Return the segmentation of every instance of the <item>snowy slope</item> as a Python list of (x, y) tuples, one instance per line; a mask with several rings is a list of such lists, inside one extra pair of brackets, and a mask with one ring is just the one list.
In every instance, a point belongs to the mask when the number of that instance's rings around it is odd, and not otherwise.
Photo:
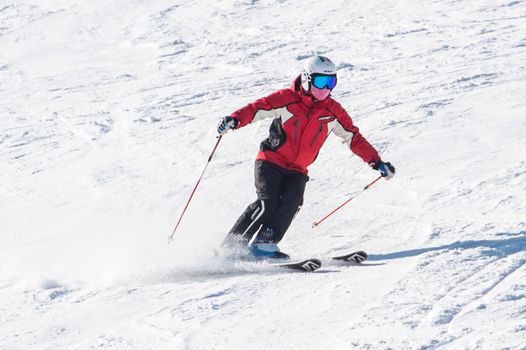
[[(160, 1), (2, 0), (0, 10), (0, 349), (526, 349), (526, 101), (526, 2), (506, 0), (452, 1), (269, 1)], [(303, 60), (314, 54), (325, 54), (338, 63), (339, 84), (334, 92), (364, 134), (398, 170), (392, 182), (380, 182), (314, 230), (311, 225), (378, 175), (331, 136), (311, 170), (304, 206), (280, 247), (295, 258), (318, 256), (325, 262), (321, 271), (312, 274), (284, 273), (262, 266), (212, 260), (213, 252), (244, 207), (254, 199), (252, 168), (254, 157), (271, 121), (260, 122), (224, 136), (172, 245), (165, 243), (214, 145), (216, 119), (257, 98), (287, 85), (298, 74)], [(348, 266), (331, 263), (329, 257), (361, 248), (372, 255), (365, 266)]]

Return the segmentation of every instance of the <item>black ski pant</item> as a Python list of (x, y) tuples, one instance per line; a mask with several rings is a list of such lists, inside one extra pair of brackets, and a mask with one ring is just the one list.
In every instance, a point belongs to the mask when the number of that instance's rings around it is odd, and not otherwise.
[[(303, 203), (303, 197), (306, 185), (309, 179), (308, 175), (298, 172), (288, 170), (266, 161), (260, 160), (256, 160), (254, 171), (255, 171), (255, 184), (257, 196), (257, 200), (248, 206), (233, 226), (229, 233), (230, 238), (235, 237), (248, 243), (251, 240), (255, 233), (259, 231), (258, 235), (255, 239), (278, 243), (283, 237)], [(271, 237), (263, 236), (265, 232), (267, 236), (270, 231)]]

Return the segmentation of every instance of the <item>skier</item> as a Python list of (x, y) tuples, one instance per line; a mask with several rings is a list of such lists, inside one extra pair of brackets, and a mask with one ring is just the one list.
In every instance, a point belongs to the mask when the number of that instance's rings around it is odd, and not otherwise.
[[(290, 88), (279, 90), (255, 101), (220, 119), (217, 130), (221, 136), (232, 129), (238, 129), (250, 123), (266, 118), (273, 118), (269, 131), (269, 136), (261, 142), (255, 163), (255, 185), (258, 199), (246, 208), (227, 235), (223, 245), (229, 247), (247, 247), (255, 257), (288, 258), (288, 255), (280, 251), (277, 245), (281, 240), (303, 203), (303, 196), (306, 184), (309, 179), (307, 167), (315, 160), (328, 135), (332, 132), (341, 138), (349, 146), (351, 150), (388, 180), (395, 175), (395, 168), (388, 162), (383, 162), (378, 153), (361, 134), (343, 107), (329, 96), (337, 83), (337, 72), (335, 64), (327, 57), (315, 56), (305, 62), (300, 76), (296, 77)], [(255, 233), (256, 237), (252, 244), (248, 246)]]

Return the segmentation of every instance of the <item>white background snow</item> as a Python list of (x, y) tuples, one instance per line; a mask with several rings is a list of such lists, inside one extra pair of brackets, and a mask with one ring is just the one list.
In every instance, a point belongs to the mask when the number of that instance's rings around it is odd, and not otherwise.
[[(0, 0), (0, 349), (526, 349), (526, 2), (519, 0), (437, 1), (278, 1)], [(314, 230), (310, 226), (378, 175), (331, 135), (311, 170), (304, 206), (280, 246), (295, 258), (320, 257), (325, 267), (313, 274), (282, 272), (265, 265), (239, 264), (213, 259), (213, 252), (245, 206), (255, 199), (252, 168), (260, 140), (266, 136), (269, 119), (224, 136), (172, 244), (165, 243), (213, 147), (217, 120), (247, 103), (291, 84), (306, 57), (324, 53), (338, 64), (339, 83), (333, 94), (346, 108), (369, 141), (398, 169), (393, 181), (381, 181)], [(370, 252), (370, 260), (361, 267), (333, 264), (329, 257), (359, 249)]]

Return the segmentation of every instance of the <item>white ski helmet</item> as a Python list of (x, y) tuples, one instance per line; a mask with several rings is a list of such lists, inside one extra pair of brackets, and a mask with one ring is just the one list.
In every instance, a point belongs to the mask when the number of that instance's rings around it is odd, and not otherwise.
[(301, 77), (301, 82), (303, 87), (305, 91), (309, 91), (311, 81), (312, 81), (312, 74), (337, 75), (337, 70), (335, 65), (329, 58), (322, 56), (313, 56), (306, 61), (303, 66)]

